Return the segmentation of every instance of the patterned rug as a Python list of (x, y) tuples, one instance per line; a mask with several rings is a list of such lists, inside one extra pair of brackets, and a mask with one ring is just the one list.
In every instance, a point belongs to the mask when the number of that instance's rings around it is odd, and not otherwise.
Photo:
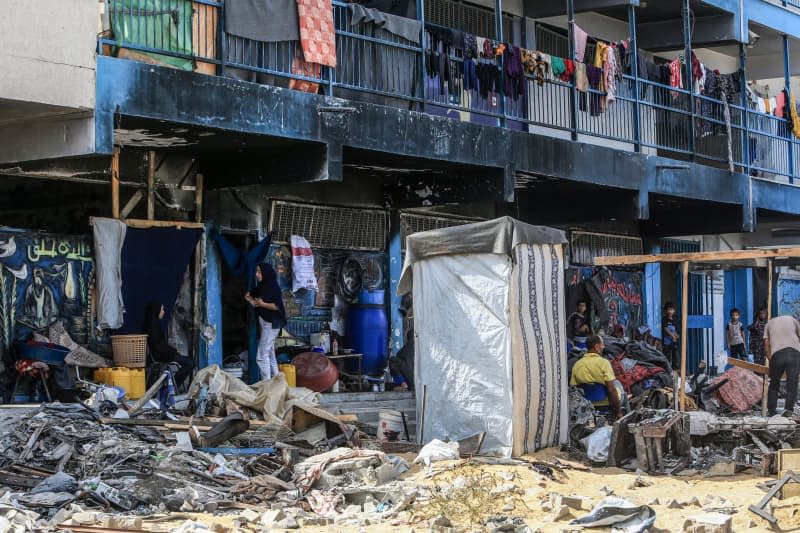
[(308, 63), (314, 63), (331, 67), (336, 67), (336, 40), (333, 13), (333, 7), (330, 0), (297, 0), (300, 36), (304, 60)]
[(555, 446), (568, 441), (568, 382), (566, 369), (563, 246), (550, 244), (540, 245), (521, 244), (514, 249), (515, 267), (512, 275), (509, 302), (512, 351), (513, 399), (513, 454), (517, 456), (551, 446)]

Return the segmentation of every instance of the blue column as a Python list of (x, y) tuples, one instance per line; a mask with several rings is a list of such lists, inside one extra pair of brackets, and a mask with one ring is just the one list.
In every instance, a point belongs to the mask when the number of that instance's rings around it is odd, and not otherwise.
[[(201, 333), (201, 351), (199, 364), (200, 368), (214, 364), (221, 367), (223, 363), (222, 334), (222, 323), (221, 266), (219, 253), (216, 246), (211, 242), (207, 240), (206, 245), (206, 260), (205, 303), (206, 307), (205, 322), (213, 331), (213, 338), (209, 340)], [(211, 226), (207, 224), (205, 233), (207, 237)]]
[[(650, 264), (645, 264), (643, 289), (644, 303), (645, 322), (651, 329), (653, 335), (661, 339), (661, 266), (658, 262)], [(655, 245), (651, 248), (649, 253), (656, 254), (660, 253), (660, 246)]]
[(689, 92), (690, 121), (689, 148), (691, 161), (695, 161), (695, 138), (694, 133), (695, 101), (693, 87), (692, 60), (692, 46), (691, 42), (692, 30), (692, 22), (693, 12), (691, 9), (691, 0), (684, 0), (682, 14), (683, 12), (684, 47), (685, 65), (685, 74), (687, 87), (684, 88)]
[[(791, 88), (791, 75), (790, 52), (789, 39), (787, 35), (783, 35), (783, 55), (785, 87), (789, 89)], [(795, 174), (794, 151), (794, 146), (792, 138), (792, 132), (787, 131), (788, 145), (788, 171), (790, 183), (794, 183)]]
[(395, 210), (392, 215), (391, 224), (392, 229), (390, 236), (388, 253), (389, 275), (389, 297), (387, 300), (390, 306), (390, 321), (391, 331), (390, 340), (391, 344), (390, 349), (390, 355), (395, 356), (399, 350), (404, 346), (403, 318), (399, 310), (402, 299), (398, 296), (397, 291), (402, 271), (402, 245), (399, 214)]

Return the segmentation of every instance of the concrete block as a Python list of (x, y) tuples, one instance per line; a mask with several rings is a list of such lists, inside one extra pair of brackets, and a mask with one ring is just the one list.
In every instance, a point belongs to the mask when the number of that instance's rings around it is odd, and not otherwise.
[(696, 515), (689, 516), (684, 523), (683, 531), (690, 533), (733, 533), (732, 524), (732, 516), (719, 513), (704, 513)]

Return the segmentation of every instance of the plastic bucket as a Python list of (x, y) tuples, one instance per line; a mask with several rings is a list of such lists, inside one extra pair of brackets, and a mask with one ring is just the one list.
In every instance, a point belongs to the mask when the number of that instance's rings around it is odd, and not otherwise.
[(296, 387), (296, 369), (294, 365), (290, 364), (280, 364), (279, 369), (284, 375), (287, 383), (289, 387)]
[(389, 442), (407, 438), (405, 431), (405, 426), (403, 422), (403, 416), (400, 411), (381, 409), (379, 412), (379, 422), (377, 436), (379, 442)]

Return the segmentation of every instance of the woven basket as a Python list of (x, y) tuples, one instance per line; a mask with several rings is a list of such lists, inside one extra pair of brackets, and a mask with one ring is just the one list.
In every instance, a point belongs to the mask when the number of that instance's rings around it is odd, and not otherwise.
[(115, 367), (138, 368), (146, 367), (147, 335), (117, 335), (111, 337), (113, 352), (113, 362)]

